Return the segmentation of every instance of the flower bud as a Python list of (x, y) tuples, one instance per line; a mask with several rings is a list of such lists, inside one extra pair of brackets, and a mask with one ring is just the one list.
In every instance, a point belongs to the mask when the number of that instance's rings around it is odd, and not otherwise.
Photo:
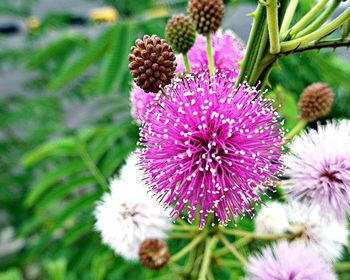
[(176, 58), (170, 45), (168, 45), (164, 39), (161, 39), (155, 35), (150, 36), (146, 35), (141, 39), (137, 39), (134, 46), (131, 47), (131, 52), (128, 58), (130, 62), (129, 65), (130, 72), (133, 77), (136, 84), (146, 92), (152, 92), (157, 93), (160, 88), (170, 83), (174, 76), (174, 72), (176, 68)]
[(188, 12), (193, 22), (198, 33), (203, 35), (207, 35), (208, 33), (215, 32), (218, 30), (222, 22), (224, 15), (225, 8), (224, 4), (222, 0), (190, 0), (188, 6)]
[(301, 118), (309, 121), (313, 121), (328, 114), (330, 111), (334, 100), (334, 96), (331, 88), (327, 84), (321, 83), (314, 83), (307, 87), (302, 93), (300, 97), (299, 104), (299, 109), (301, 113), (300, 116)]
[(168, 22), (166, 28), (165, 35), (166, 33), (166, 38), (172, 46), (176, 52), (186, 54), (193, 45), (195, 41), (196, 35), (196, 31), (190, 17), (181, 15), (179, 16), (173, 16)]
[(153, 270), (157, 270), (163, 268), (168, 262), (170, 258), (170, 256), (167, 244), (163, 241), (159, 239), (146, 239), (141, 245), (139, 251), (139, 256), (141, 264), (145, 267)]

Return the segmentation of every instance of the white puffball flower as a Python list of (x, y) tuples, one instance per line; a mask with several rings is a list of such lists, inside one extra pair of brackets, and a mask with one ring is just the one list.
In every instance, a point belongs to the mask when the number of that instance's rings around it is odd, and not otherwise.
[(282, 234), (286, 232), (289, 226), (288, 221), (286, 210), (282, 203), (275, 201), (269, 203), (258, 212), (254, 220), (255, 226), (255, 232), (263, 234)]
[(121, 175), (119, 179), (115, 178), (110, 181), (110, 193), (106, 193), (98, 203), (94, 212), (96, 219), (95, 229), (101, 234), (102, 242), (110, 247), (119, 255), (128, 260), (138, 260), (139, 247), (144, 240), (152, 238), (166, 239), (168, 230), (170, 230), (172, 224), (165, 211), (147, 191), (147, 187), (142, 183), (142, 173), (137, 166), (137, 156), (133, 155), (128, 158), (126, 165), (121, 169)]
[(298, 235), (297, 236), (296, 240), (304, 241), (305, 245), (313, 249), (326, 260), (330, 262), (333, 262), (337, 260), (341, 257), (343, 248), (348, 245), (348, 233), (346, 221), (340, 221), (334, 218), (330, 220), (328, 216), (325, 216), (319, 207), (311, 207), (305, 204), (295, 201), (286, 206), (289, 223), (289, 231)]

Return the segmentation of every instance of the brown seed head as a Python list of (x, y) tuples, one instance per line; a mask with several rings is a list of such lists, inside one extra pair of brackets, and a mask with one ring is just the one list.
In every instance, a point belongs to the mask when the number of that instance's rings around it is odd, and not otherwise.
[(199, 34), (206, 35), (209, 33), (217, 31), (221, 25), (224, 15), (225, 8), (223, 0), (190, 0), (188, 6), (188, 12), (194, 24), (196, 29)]
[(155, 35), (150, 36), (146, 35), (141, 39), (137, 39), (134, 46), (131, 47), (131, 52), (128, 58), (130, 62), (129, 65), (130, 72), (133, 77), (136, 84), (146, 92), (151, 92), (158, 93), (159, 88), (169, 84), (174, 76), (174, 72), (176, 68), (175, 55), (171, 46), (167, 44), (165, 40)]
[(194, 26), (190, 17), (181, 15), (179, 16), (174, 16), (168, 21), (165, 32), (167, 41), (171, 44), (175, 51), (179, 53), (187, 53), (193, 45), (195, 41), (196, 35), (196, 31)]
[(314, 83), (307, 87), (302, 93), (300, 97), (299, 104), (299, 109), (301, 113), (300, 116), (301, 118), (309, 121), (313, 121), (328, 114), (330, 112), (334, 99), (334, 95), (331, 88), (327, 84), (321, 83)]
[(167, 244), (163, 241), (159, 239), (146, 239), (141, 245), (139, 251), (139, 256), (141, 264), (147, 268), (154, 270), (157, 270), (163, 268), (168, 262), (170, 258), (170, 254), (169, 253)]

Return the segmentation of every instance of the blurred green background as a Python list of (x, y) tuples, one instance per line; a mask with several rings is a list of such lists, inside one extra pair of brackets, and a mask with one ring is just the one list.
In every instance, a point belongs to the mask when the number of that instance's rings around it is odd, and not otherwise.
[[(92, 213), (95, 201), (102, 195), (100, 184), (107, 184), (109, 176), (116, 175), (126, 156), (136, 147), (138, 128), (132, 121), (130, 114), (129, 95), (131, 78), (129, 74), (127, 57), (130, 47), (136, 39), (146, 33), (164, 36), (164, 28), (170, 15), (185, 12), (187, 0), (90, 0), (68, 1), (40, 0), (0, 0), (0, 216), (0, 279), (156, 279), (162, 275), (166, 279), (175, 279), (164, 272), (152, 273), (135, 264), (126, 263), (100, 242), (100, 238), (93, 230), (94, 219)], [(272, 88), (270, 95), (283, 105), (281, 113), (286, 119), (286, 128), (291, 128), (297, 121), (297, 100), (303, 89), (311, 83), (322, 81), (330, 84), (336, 95), (334, 107), (329, 118), (350, 118), (350, 69), (349, 56), (344, 50), (306, 53), (281, 59), (270, 77)], [(246, 42), (249, 34), (251, 19), (245, 15), (253, 11), (257, 1), (226, 1), (227, 7), (224, 29), (231, 28)], [(240, 271), (228, 267), (224, 272), (217, 273), (218, 279), (236, 279)], [(312, 6), (314, 1), (302, 1), (299, 12)], [(175, 251), (181, 244), (172, 240), (171, 247)], [(113, 7), (113, 10), (93, 10), (105, 6)], [(350, 279), (350, 274), (343, 273), (340, 279)], [(345, 259), (350, 259), (347, 252)]]

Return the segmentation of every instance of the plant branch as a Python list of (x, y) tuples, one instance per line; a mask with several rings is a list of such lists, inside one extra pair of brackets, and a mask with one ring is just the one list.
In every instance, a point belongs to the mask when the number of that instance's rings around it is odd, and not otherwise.
[(213, 250), (215, 247), (218, 241), (218, 240), (217, 236), (213, 236), (212, 238), (208, 238), (206, 241), (206, 245), (204, 253), (204, 256), (198, 279), (201, 280), (205, 280), (208, 272), (211, 260)]
[(308, 43), (319, 40), (324, 37), (328, 35), (341, 26), (344, 22), (350, 18), (350, 8), (349, 6), (346, 10), (335, 19), (325, 26), (309, 34), (302, 37), (297, 38), (293, 40), (284, 42), (281, 43), (281, 52), (285, 52), (292, 51), (298, 48), (303, 47)]
[[(234, 245), (237, 249), (244, 246), (251, 242), (254, 239), (250, 236), (245, 236), (247, 237), (243, 237), (237, 240), (233, 243), (233, 247)], [(213, 254), (215, 257), (219, 257), (228, 253), (229, 251), (226, 246), (221, 248), (216, 250)]]
[(197, 236), (188, 244), (184, 247), (177, 253), (171, 257), (170, 262), (175, 262), (183, 257), (197, 246), (207, 235), (207, 233), (205, 232), (203, 232)]
[(77, 145), (79, 152), (81, 158), (87, 168), (94, 177), (96, 181), (102, 188), (104, 192), (108, 192), (109, 189), (108, 184), (105, 178), (100, 171), (91, 157), (87, 151), (85, 143), (79, 140), (77, 144)]
[(235, 236), (259, 240), (269, 240), (274, 241), (272, 240), (287, 239), (293, 239), (299, 232), (298, 233), (286, 234), (263, 234), (255, 232), (251, 232), (242, 230), (230, 229), (224, 228), (220, 228), (220, 231), (225, 234)]
[[(284, 17), (281, 25), (280, 34), (285, 34), (288, 29), (293, 19), (299, 0), (291, 0), (288, 6)], [(284, 37), (281, 38), (284, 39)]]
[(283, 37), (285, 37), (289, 35), (293, 35), (292, 36), (296, 34), (304, 28), (319, 12), (325, 6), (329, 0), (321, 0), (307, 13), (294, 25), (291, 29), (287, 30)]
[(177, 233), (170, 233), (168, 234), (168, 238), (173, 239), (189, 239), (195, 236), (194, 235), (193, 233), (185, 233), (179, 232), (181, 233), (175, 232)]
[(331, 48), (346, 47), (350, 47), (350, 39), (340, 39), (336, 40), (328, 40), (317, 42), (315, 42), (305, 45), (294, 50), (293, 53), (298, 53), (306, 51), (314, 50), (318, 50), (326, 48)]
[(350, 262), (343, 262), (339, 263), (335, 263), (333, 266), (334, 270), (337, 272), (345, 272), (350, 271)]
[(211, 36), (209, 32), (206, 36), (207, 49), (208, 61), (209, 68), (210, 74), (211, 76), (215, 74), (215, 68), (213, 55), (211, 43)]
[[(257, 60), (258, 53), (260, 48), (262, 48), (262, 39), (264, 31), (266, 28), (266, 13), (262, 4), (259, 3), (257, 8), (252, 15), (254, 18), (253, 24), (246, 49), (246, 53), (241, 65), (240, 73), (238, 79), (236, 83), (236, 88), (238, 88), (243, 81), (251, 74), (254, 68), (255, 63), (259, 63)], [(265, 43), (264, 48), (265, 50), (266, 45)]]
[(267, 21), (270, 45), (270, 51), (272, 54), (276, 54), (280, 52), (280, 39), (279, 35), (278, 16), (278, 0), (266, 0)]
[(301, 131), (305, 128), (308, 122), (305, 120), (300, 120), (297, 124), (285, 137), (287, 139), (292, 139), (294, 137)]
[(247, 262), (245, 258), (238, 252), (237, 248), (230, 243), (230, 242), (224, 235), (220, 234), (219, 233), (219, 238), (221, 241), (227, 248), (232, 254), (235, 257), (240, 261), (243, 266), (246, 266)]
[(190, 73), (192, 72), (188, 58), (188, 57), (187, 53), (184, 53), (182, 54), (185, 67), (187, 72)]
[(326, 21), (330, 16), (336, 9), (339, 5), (341, 1), (342, 0), (334, 0), (330, 6), (326, 8), (320, 16), (316, 18), (316, 20), (303, 30), (297, 34), (297, 38), (308, 34), (314, 31), (318, 28), (324, 23), (326, 22)]

